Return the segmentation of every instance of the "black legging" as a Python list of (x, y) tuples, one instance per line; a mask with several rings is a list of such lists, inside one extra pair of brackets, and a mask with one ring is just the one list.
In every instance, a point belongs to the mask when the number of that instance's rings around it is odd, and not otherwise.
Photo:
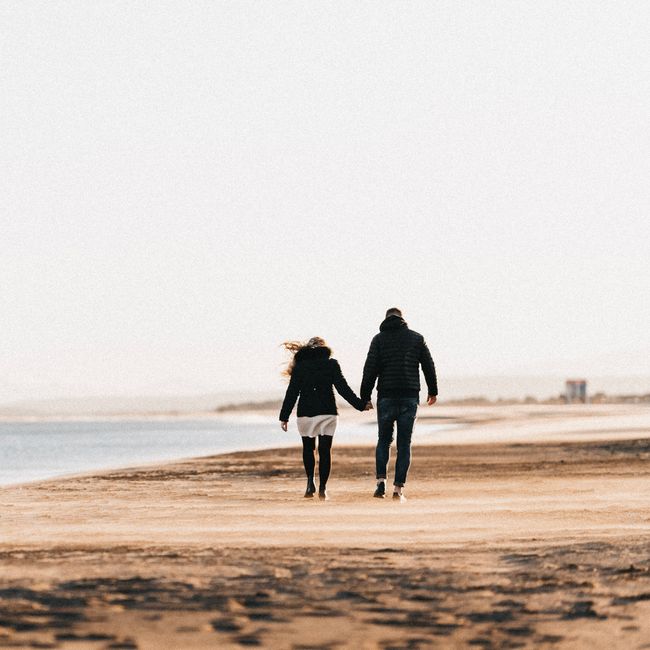
[[(318, 435), (319, 472), (320, 487), (324, 488), (330, 475), (331, 467), (331, 449), (333, 436), (323, 435)], [(302, 437), (303, 449), (303, 462), (307, 478), (313, 480), (315, 468), (315, 455), (314, 455), (316, 439), (308, 437)]]

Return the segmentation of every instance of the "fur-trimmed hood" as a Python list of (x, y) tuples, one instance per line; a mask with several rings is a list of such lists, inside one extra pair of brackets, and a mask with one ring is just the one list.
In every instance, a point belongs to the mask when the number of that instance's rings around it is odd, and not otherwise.
[(302, 348), (296, 353), (295, 358), (296, 364), (306, 361), (328, 360), (332, 354), (332, 350), (326, 346), (314, 346), (316, 347), (307, 346)]

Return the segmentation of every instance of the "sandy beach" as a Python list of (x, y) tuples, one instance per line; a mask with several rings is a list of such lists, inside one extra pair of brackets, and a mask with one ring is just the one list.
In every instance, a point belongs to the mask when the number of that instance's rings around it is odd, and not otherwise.
[(302, 499), (304, 484), (298, 448), (238, 453), (0, 488), (0, 647), (24, 648), (322, 648), (650, 648), (650, 408), (642, 406), (544, 407), (422, 408), (422, 422), (455, 422), (455, 429), (416, 437), (406, 503), (373, 499), (373, 448), (336, 444), (329, 502)]

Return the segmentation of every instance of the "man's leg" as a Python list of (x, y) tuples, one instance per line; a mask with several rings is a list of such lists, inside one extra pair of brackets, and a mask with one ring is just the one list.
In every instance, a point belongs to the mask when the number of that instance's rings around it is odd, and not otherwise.
[(394, 421), (394, 406), (390, 398), (379, 398), (377, 403), (378, 439), (376, 450), (376, 477), (379, 484), (374, 496), (383, 497), (385, 493), (385, 483), (388, 463), (390, 456), (390, 447), (393, 441)]
[(399, 413), (397, 417), (397, 455), (395, 469), (395, 479), (394, 484), (396, 493), (401, 495), (402, 489), (405, 484), (410, 464), (411, 456), (411, 441), (414, 423), (417, 414), (418, 400), (415, 398), (405, 398), (400, 400)]

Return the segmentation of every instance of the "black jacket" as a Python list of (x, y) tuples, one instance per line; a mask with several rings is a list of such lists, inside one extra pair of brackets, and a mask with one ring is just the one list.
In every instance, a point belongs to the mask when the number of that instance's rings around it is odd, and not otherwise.
[(339, 363), (334, 359), (330, 358), (331, 350), (326, 347), (305, 347), (296, 353), (294, 366), (279, 417), (280, 421), (287, 421), (299, 396), (297, 413), (298, 417), (330, 414), (334, 416), (338, 413), (333, 389), (333, 385), (342, 397), (358, 410), (363, 411), (367, 401), (362, 401), (354, 392), (347, 383), (342, 373)]
[(369, 402), (377, 377), (378, 379), (378, 397), (418, 397), (420, 389), (419, 365), (421, 365), (428, 389), (428, 395), (436, 396), (438, 392), (435, 366), (423, 336), (408, 328), (407, 324), (400, 316), (390, 316), (381, 323), (379, 332), (372, 340), (364, 367), (360, 393), (362, 401)]

